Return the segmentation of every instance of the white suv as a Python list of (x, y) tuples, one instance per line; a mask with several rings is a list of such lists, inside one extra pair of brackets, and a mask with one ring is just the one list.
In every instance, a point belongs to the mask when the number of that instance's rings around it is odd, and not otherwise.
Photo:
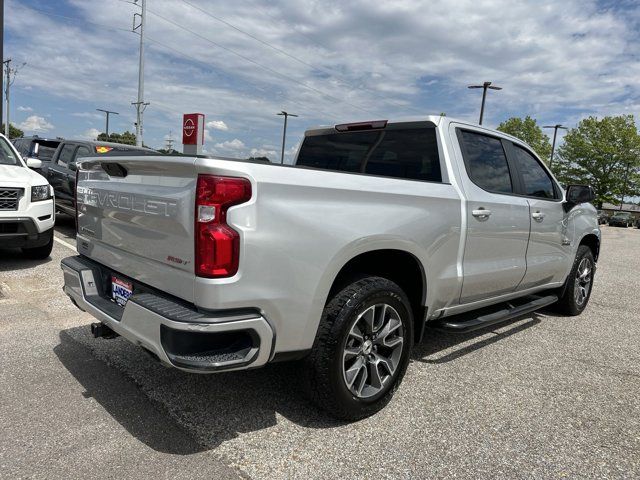
[(40, 168), (41, 160), (29, 159), (25, 162), (14, 147), (4, 136), (0, 134), (0, 248), (21, 248), (25, 255), (31, 258), (46, 258), (50, 255), (53, 245), (53, 229), (55, 221), (53, 190), (45, 178), (29, 168)]

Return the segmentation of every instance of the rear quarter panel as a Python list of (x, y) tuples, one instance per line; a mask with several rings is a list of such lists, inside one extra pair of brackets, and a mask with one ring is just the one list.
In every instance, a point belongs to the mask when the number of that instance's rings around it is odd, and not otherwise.
[(341, 268), (357, 254), (380, 249), (400, 249), (413, 254), (422, 264), (429, 285), (427, 302), (448, 301), (460, 294), (456, 260), (460, 242), (460, 197), (452, 185), (322, 171), (291, 167), (198, 159), (196, 163), (197, 172), (246, 177), (252, 181), (253, 195), (251, 202), (229, 209), (228, 222), (241, 233), (241, 252), (240, 269), (237, 275), (228, 279), (196, 279), (194, 301), (200, 307), (215, 309), (253, 306), (260, 309), (276, 330), (276, 352), (311, 348), (331, 285)]

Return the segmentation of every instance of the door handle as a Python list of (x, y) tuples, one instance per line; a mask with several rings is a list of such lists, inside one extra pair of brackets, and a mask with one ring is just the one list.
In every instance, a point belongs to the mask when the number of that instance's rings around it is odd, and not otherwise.
[(532, 218), (537, 221), (540, 222), (544, 219), (545, 215), (544, 213), (540, 212), (533, 212), (532, 214)]
[(483, 220), (489, 218), (492, 212), (489, 210), (482, 207), (481, 208), (473, 210), (472, 211), (472, 215), (477, 218)]

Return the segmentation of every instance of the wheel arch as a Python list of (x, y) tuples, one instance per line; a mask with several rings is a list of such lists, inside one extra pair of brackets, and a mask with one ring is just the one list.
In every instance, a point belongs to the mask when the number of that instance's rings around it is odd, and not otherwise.
[(381, 248), (360, 253), (347, 261), (337, 273), (329, 290), (325, 303), (329, 301), (337, 292), (356, 279), (364, 275), (384, 277), (394, 282), (407, 294), (413, 314), (415, 338), (419, 340), (422, 336), (426, 311), (427, 280), (425, 268), (420, 260), (412, 253), (405, 250), (397, 249)]
[(600, 239), (596, 234), (590, 233), (581, 238), (579, 245), (585, 245), (591, 249), (595, 260), (597, 262), (599, 256), (600, 246)]

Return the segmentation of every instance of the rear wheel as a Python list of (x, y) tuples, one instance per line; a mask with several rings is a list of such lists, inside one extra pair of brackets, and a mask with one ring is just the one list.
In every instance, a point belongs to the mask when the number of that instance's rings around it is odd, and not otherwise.
[(567, 284), (564, 294), (555, 306), (558, 311), (573, 316), (581, 314), (586, 307), (590, 298), (595, 270), (595, 262), (591, 249), (585, 245), (581, 245), (578, 249), (572, 269), (567, 279)]
[(303, 362), (306, 389), (312, 401), (335, 417), (347, 420), (357, 420), (372, 415), (381, 409), (390, 401), (406, 370), (413, 341), (413, 321), (410, 304), (404, 292), (394, 282), (380, 277), (366, 277), (352, 283), (332, 297), (324, 310), (312, 352)]

